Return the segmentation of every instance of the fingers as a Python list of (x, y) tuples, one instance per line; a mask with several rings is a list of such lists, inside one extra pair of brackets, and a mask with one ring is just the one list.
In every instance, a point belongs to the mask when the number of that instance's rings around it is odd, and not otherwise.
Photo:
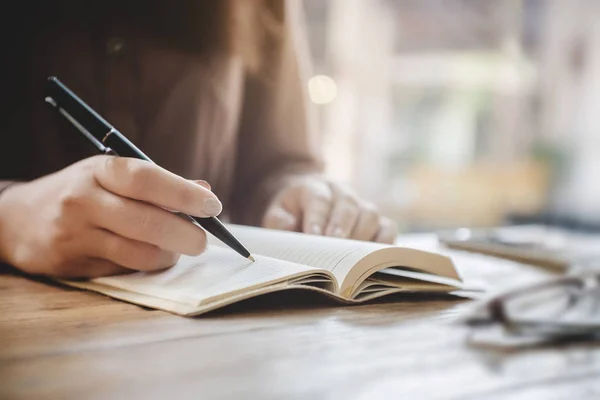
[(111, 232), (100, 229), (95, 229), (91, 235), (89, 243), (91, 247), (88, 253), (96, 257), (104, 259), (113, 263), (131, 270), (144, 271), (150, 271), (163, 269), (171, 267), (179, 260), (179, 254), (164, 250), (156, 246), (117, 235)]
[(106, 191), (101, 191), (97, 197), (97, 205), (93, 207), (90, 218), (95, 226), (109, 231), (119, 236), (152, 245), (174, 253), (190, 255), (197, 255), (203, 252), (206, 246), (206, 236), (205, 231), (186, 220), (168, 211), (142, 202), (118, 196)]
[(387, 218), (382, 217), (379, 222), (379, 231), (373, 239), (374, 241), (382, 243), (393, 244), (396, 239), (396, 234), (397, 236), (398, 230), (397, 225), (391, 220)]
[(121, 196), (150, 203), (169, 210), (173, 210), (201, 217), (215, 216), (221, 213), (222, 205), (218, 198), (206, 187), (207, 183), (189, 181), (156, 165), (146, 161), (122, 157), (106, 157), (96, 164), (94, 175), (99, 184), (107, 190)]
[(131, 273), (135, 271), (150, 271), (159, 270), (171, 267), (178, 261), (179, 255), (159, 248), (149, 244), (122, 237), (110, 232), (97, 228), (90, 231), (89, 235), (81, 239), (80, 256), (71, 261), (57, 265), (54, 275), (69, 278), (92, 278), (127, 273)]
[(321, 235), (325, 233), (326, 228), (332, 206), (333, 194), (331, 188), (326, 184), (320, 182), (304, 186), (300, 194), (303, 213), (302, 232), (316, 235)]
[(93, 278), (126, 273), (131, 273), (132, 271), (107, 260), (91, 257), (86, 257), (69, 262), (58, 266), (52, 275), (60, 278), (69, 279)]
[[(332, 196), (328, 203), (327, 198), (315, 199), (307, 203), (313, 204), (312, 211), (308, 206), (306, 211), (307, 217), (313, 215), (312, 220), (327, 220), (326, 228), (322, 232), (327, 236), (377, 242), (391, 244), (395, 241), (397, 233), (397, 226), (390, 218), (381, 217), (374, 204), (358, 200), (353, 194), (338, 186), (332, 185)], [(304, 232), (312, 233), (304, 226)], [(315, 208), (321, 212), (316, 213)], [(318, 205), (317, 209), (314, 205)]]
[(352, 232), (359, 216), (359, 209), (357, 200), (351, 195), (339, 189), (335, 189), (335, 200), (325, 232), (326, 236), (331, 236), (343, 238), (348, 238)]
[(296, 230), (298, 223), (298, 219), (292, 214), (284, 209), (279, 203), (276, 203), (270, 207), (265, 214), (263, 221), (263, 226), (269, 229), (274, 229), (292, 231)]
[(104, 259), (92, 258), (82, 264), (80, 268), (84, 273), (86, 278), (94, 278), (113, 275), (118, 275), (122, 274), (131, 273), (131, 270)]
[(360, 200), (349, 190), (339, 185), (316, 179), (312, 180), (306, 179), (286, 188), (278, 195), (265, 214), (262, 224), (265, 228), (287, 230), (299, 230), (305, 233), (368, 241), (376, 241), (384, 243), (393, 243), (397, 234), (397, 225), (388, 218), (381, 217), (374, 204)]
[(369, 241), (373, 240), (378, 235), (380, 228), (380, 217), (374, 204), (370, 203), (362, 203), (360, 207), (360, 213), (353, 231), (351, 232), (350, 238), (358, 240)]

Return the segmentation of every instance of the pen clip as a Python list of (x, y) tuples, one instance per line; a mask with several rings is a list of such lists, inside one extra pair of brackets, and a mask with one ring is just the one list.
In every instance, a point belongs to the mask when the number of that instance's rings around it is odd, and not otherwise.
[(47, 103), (52, 106), (60, 113), (77, 129), (102, 153), (116, 155), (116, 153), (111, 149), (107, 147), (97, 139), (84, 127), (73, 117), (66, 111), (57, 104), (53, 97), (48, 96), (44, 98)]

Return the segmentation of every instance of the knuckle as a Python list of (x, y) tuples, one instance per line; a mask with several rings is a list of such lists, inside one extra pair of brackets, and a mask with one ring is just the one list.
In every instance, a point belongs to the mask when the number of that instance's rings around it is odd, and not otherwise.
[(78, 182), (64, 190), (61, 194), (59, 200), (59, 212), (62, 214), (66, 213), (70, 213), (74, 211), (80, 211), (88, 205), (90, 199), (89, 192), (89, 187), (84, 183)]
[(54, 246), (62, 246), (68, 243), (73, 241), (74, 237), (73, 231), (67, 228), (62, 222), (55, 223), (51, 231), (50, 235), (51, 241)]
[(104, 177), (117, 176), (123, 171), (124, 160), (119, 157), (101, 156), (96, 156), (92, 158), (94, 167), (94, 175), (96, 179), (100, 180)]
[(142, 196), (148, 192), (151, 188), (152, 180), (155, 172), (152, 164), (140, 160), (122, 157), (106, 157), (96, 164), (95, 173), (95, 177), (110, 190), (126, 196), (129, 195), (136, 197)]
[(323, 203), (330, 203), (332, 200), (332, 195), (330, 191), (324, 190), (318, 189), (320, 190), (309, 190), (305, 191), (305, 196), (306, 200), (310, 202)]
[(97, 168), (98, 170), (99, 165), (104, 164), (106, 156), (104, 155), (96, 155), (84, 159), (77, 162), (71, 165), (70, 168), (76, 169), (81, 172), (90, 177), (94, 178)]
[(332, 201), (333, 195), (331, 190), (328, 185), (320, 182), (312, 182), (308, 183), (304, 183), (300, 188), (299, 194), (305, 203), (316, 202), (329, 203)]
[(104, 157), (104, 163), (100, 163), (102, 167), (106, 168), (106, 171), (113, 173), (121, 173), (125, 171), (130, 163), (130, 160), (125, 158), (119, 157)]
[(127, 175), (129, 178), (129, 184), (128, 186), (133, 194), (140, 196), (148, 192), (151, 188), (153, 175), (153, 169), (150, 164), (146, 165), (143, 163), (129, 163), (127, 170)]
[(362, 211), (366, 213), (371, 214), (377, 215), (378, 213), (378, 208), (373, 202), (365, 201), (361, 204)]
[(358, 214), (359, 209), (358, 205), (345, 199), (340, 199), (342, 200), (337, 201), (335, 207), (333, 211), (338, 218), (343, 219), (350, 218)]
[(370, 203), (366, 203), (362, 208), (361, 210), (361, 214), (363, 219), (369, 222), (377, 222), (379, 219), (379, 214), (378, 210), (374, 204)]
[(164, 231), (164, 225), (157, 220), (151, 213), (146, 212), (142, 212), (135, 217), (134, 222), (136, 229), (140, 231), (142, 237), (149, 235), (152, 237), (156, 237), (161, 238), (165, 232)]
[(53, 216), (49, 227), (47, 233), (48, 240), (55, 253), (60, 252), (62, 249), (69, 248), (70, 245), (78, 242), (78, 230), (73, 226), (72, 217), (65, 213), (59, 212)]
[(66, 230), (68, 225), (71, 218), (66, 208), (62, 202), (61, 202), (56, 210), (50, 215), (46, 215), (44, 219), (48, 223), (49, 229), (48, 237), (54, 242), (56, 238), (60, 238), (64, 236)]
[(292, 215), (287, 212), (283, 209), (278, 207), (273, 207), (266, 213), (263, 219), (263, 226), (267, 228), (273, 228), (278, 229), (291, 228), (296, 222), (296, 218)]
[(90, 168), (96, 168), (104, 166), (109, 161), (110, 161), (116, 157), (114, 157), (109, 156), (105, 155), (101, 154), (103, 155), (95, 155), (88, 158), (84, 161), (88, 164), (89, 164)]
[(278, 224), (280, 217), (274, 212), (273, 211), (269, 211), (264, 215), (263, 219), (262, 224), (267, 228), (274, 226)]

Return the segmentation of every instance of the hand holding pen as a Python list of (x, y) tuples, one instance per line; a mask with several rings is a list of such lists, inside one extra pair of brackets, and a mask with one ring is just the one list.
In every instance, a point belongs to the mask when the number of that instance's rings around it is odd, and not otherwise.
[(206, 183), (187, 180), (143, 159), (100, 155), (80, 161), (58, 172), (29, 182), (16, 184), (7, 189), (0, 198), (0, 259), (28, 273), (65, 277), (94, 277), (128, 272), (164, 269), (175, 264), (181, 254), (196, 256), (204, 251), (206, 244), (206, 234), (196, 221), (209, 221), (221, 212), (222, 204)]
[(165, 209), (176, 209), (204, 217), (215, 216), (221, 211), (220, 202), (212, 192), (200, 184), (186, 180), (152, 164), (137, 159), (103, 156), (95, 156), (76, 163), (58, 172), (30, 182), (12, 186), (3, 194), (0, 209), (4, 206), (11, 210), (12, 218), (4, 219), (1, 231), (6, 235), (0, 243), (6, 244), (0, 253), (5, 261), (29, 273), (66, 277), (93, 277), (128, 272), (164, 269), (175, 264), (180, 254), (199, 255), (206, 247), (206, 235), (204, 231)]

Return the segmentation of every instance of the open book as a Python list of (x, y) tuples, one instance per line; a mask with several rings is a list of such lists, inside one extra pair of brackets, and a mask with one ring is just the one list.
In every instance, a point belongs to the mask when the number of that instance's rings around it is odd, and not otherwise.
[(159, 272), (137, 272), (125, 275), (112, 276), (83, 281), (62, 281), (69, 285), (102, 293), (115, 298), (185, 316), (194, 316), (252, 297), (272, 292), (296, 289), (318, 291), (346, 304), (362, 302), (397, 292), (451, 292), (461, 289), (462, 282), (450, 259), (442, 255), (411, 249), (360, 241), (348, 240), (228, 224), (228, 229), (251, 251), (256, 259), (254, 263), (242, 257), (208, 234), (209, 245), (204, 253), (196, 257), (183, 256), (174, 267)]

